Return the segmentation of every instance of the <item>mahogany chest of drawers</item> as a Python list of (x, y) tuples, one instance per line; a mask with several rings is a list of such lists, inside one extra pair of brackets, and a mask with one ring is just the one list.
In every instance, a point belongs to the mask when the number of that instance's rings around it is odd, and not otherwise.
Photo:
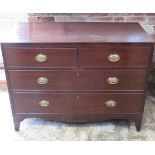
[(15, 27), (3, 40), (1, 45), (2, 49), (9, 92), (15, 129), (19, 130), (20, 121), (28, 117), (32, 117), (64, 122), (81, 123), (96, 122), (113, 119), (127, 119), (134, 122), (138, 131), (140, 130), (141, 122), (142, 118), (148, 79), (149, 70), (153, 49), (153, 43), (138, 23), (66, 23), (62, 23), (18, 23)]

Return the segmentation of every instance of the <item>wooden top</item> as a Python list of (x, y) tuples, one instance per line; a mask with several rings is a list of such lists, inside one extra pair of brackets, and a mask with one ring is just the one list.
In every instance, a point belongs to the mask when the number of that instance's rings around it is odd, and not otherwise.
[(101, 42), (110, 43), (149, 43), (153, 42), (146, 33), (141, 26), (137, 23), (118, 23), (86, 22), (54, 22), (52, 23), (17, 23), (10, 32), (9, 32), (3, 37), (0, 40), (1, 43), (103, 43)]

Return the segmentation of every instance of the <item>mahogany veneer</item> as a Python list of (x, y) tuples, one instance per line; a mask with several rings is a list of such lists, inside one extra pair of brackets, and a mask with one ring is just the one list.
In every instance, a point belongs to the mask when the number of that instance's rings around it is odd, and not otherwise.
[[(13, 100), (16, 114), (17, 113), (51, 113), (72, 114), (105, 114), (134, 113), (138, 113), (142, 112), (143, 107), (142, 105), (144, 94), (140, 93), (51, 93), (29, 93), (23, 92), (25, 93), (14, 92), (13, 95)], [(38, 106), (38, 102), (43, 99), (42, 98), (49, 100), (52, 104), (47, 108), (42, 108)], [(111, 98), (118, 102), (120, 104), (113, 108), (109, 108), (104, 104), (106, 101), (111, 99)]]
[(28, 117), (35, 117), (50, 120), (77, 123), (97, 122), (112, 119), (127, 119), (135, 122), (136, 127), (139, 132), (141, 124), (147, 87), (149, 70), (153, 51), (153, 42), (144, 31), (138, 23), (84, 23), (78, 22), (76, 23), (22, 23), (16, 24), (14, 29), (2, 40), (2, 51), (4, 60), (6, 75), (15, 127), (16, 130), (19, 130), (20, 121)]
[[(145, 70), (105, 70), (107, 71), (101, 70), (87, 70), (83, 71), (79, 70), (74, 71), (70, 70), (71, 71), (65, 70), (54, 71), (48, 70), (49, 71), (38, 70), (40, 71), (32, 70), (27, 71), (19, 70), (9, 70), (8, 75), (11, 77), (10, 82), (11, 89), (16, 91), (25, 90), (30, 90), (28, 91), (35, 90), (41, 91), (45, 90), (72, 91), (93, 91), (101, 90), (99, 91), (105, 90), (109, 91), (110, 90), (118, 90), (116, 91), (123, 90), (136, 90), (143, 91), (145, 82), (146, 72)], [(118, 84), (113, 85), (109, 85), (107, 81), (108, 77), (115, 77), (119, 78), (119, 80)], [(44, 76), (48, 79), (48, 83), (44, 85), (39, 85), (37, 82), (38, 77), (42, 76), (40, 77)]]

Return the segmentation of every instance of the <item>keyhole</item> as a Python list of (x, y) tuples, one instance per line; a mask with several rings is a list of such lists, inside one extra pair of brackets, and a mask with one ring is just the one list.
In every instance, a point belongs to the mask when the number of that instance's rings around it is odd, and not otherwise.
[(76, 98), (79, 99), (79, 95), (76, 95)]
[(79, 77), (79, 72), (78, 73), (77, 71), (76, 76)]

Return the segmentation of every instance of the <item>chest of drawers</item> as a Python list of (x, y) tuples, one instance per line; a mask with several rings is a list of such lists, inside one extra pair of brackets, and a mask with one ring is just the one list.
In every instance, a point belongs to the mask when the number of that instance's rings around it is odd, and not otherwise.
[(96, 122), (113, 119), (127, 119), (134, 122), (138, 131), (140, 130), (141, 122), (142, 118), (148, 79), (149, 70), (153, 48), (153, 43), (138, 23), (48, 23), (18, 23), (15, 27), (1, 42), (2, 49), (9, 92), (15, 129), (19, 130), (20, 121), (28, 117), (32, 117), (64, 122), (81, 123)]

